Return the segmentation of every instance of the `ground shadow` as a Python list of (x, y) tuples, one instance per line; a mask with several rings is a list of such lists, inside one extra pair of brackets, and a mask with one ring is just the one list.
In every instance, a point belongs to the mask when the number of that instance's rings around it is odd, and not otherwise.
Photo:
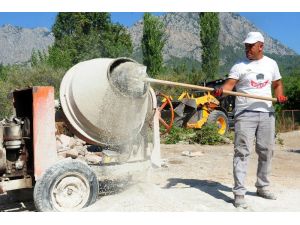
[(293, 149), (287, 150), (289, 152), (296, 153), (300, 153), (300, 148), (299, 150)]
[(257, 196), (257, 193), (255, 192), (251, 192), (247, 191), (246, 195), (251, 196)]
[(15, 190), (6, 192), (5, 194), (1, 194), (0, 197), (0, 212), (11, 212), (36, 211), (36, 210), (33, 199), (33, 189), (18, 189), (20, 190)]
[(213, 181), (209, 180), (188, 179), (175, 178), (172, 178), (168, 179), (168, 184), (166, 184), (164, 188), (166, 189), (171, 188), (175, 186), (180, 183), (180, 184), (184, 184), (189, 186), (192, 188), (196, 188), (214, 197), (214, 198), (222, 200), (228, 203), (232, 203), (234, 199), (232, 199), (220, 191), (230, 192), (233, 190), (232, 189), (218, 182)]
[(99, 181), (99, 197), (101, 197), (103, 196), (117, 194), (124, 191), (126, 189), (134, 184), (130, 179), (126, 179), (112, 180), (104, 179), (106, 180)]

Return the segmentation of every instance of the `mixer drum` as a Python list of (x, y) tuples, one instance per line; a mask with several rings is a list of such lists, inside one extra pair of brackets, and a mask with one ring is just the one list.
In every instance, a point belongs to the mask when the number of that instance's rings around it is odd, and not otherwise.
[(146, 67), (138, 63), (131, 59), (125, 58), (109, 59), (111, 58), (100, 58), (82, 62), (72, 67), (65, 75), (61, 83), (60, 90), (60, 100), (63, 111), (70, 126), (75, 134), (90, 144), (107, 145), (120, 145), (128, 143), (138, 135), (144, 123), (146, 117), (149, 97), (148, 93), (149, 85), (141, 80), (147, 76)]

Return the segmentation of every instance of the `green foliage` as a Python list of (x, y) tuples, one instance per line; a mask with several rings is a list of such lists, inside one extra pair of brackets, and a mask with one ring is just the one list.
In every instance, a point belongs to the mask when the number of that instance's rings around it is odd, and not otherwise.
[(235, 48), (231, 46), (224, 46), (223, 48), (220, 52), (220, 57), (225, 63), (219, 67), (220, 74), (228, 74), (231, 68), (237, 61), (242, 59), (245, 58), (244, 46), (241, 43), (240, 46), (238, 46)]
[(63, 12), (65, 13), (58, 13), (55, 23), (52, 28), (52, 31), (55, 37), (56, 41), (64, 40), (62, 39), (67, 36), (74, 37), (79, 37), (82, 35), (89, 35), (93, 31), (104, 31), (108, 30), (111, 23), (110, 13), (91, 13), (87, 12), (73, 13)]
[(200, 13), (200, 27), (201, 25), (200, 34), (200, 39), (202, 46), (202, 70), (206, 76), (208, 80), (213, 80), (217, 77), (218, 73), (219, 66), (219, 62), (220, 46), (218, 38), (219, 38), (220, 26), (219, 20), (218, 13), (210, 12), (204, 12)]
[(207, 123), (200, 129), (195, 129), (183, 128), (175, 126), (172, 127), (169, 134), (164, 137), (162, 141), (166, 144), (175, 144), (179, 142), (196, 143), (200, 144), (215, 145), (219, 144), (224, 143), (224, 138), (220, 135), (218, 133), (218, 129), (217, 124), (213, 123)]
[(9, 93), (15, 89), (19, 89), (24, 88), (30, 86), (54, 86), (56, 93), (55, 92), (56, 99), (58, 96), (59, 86), (62, 78), (65, 72), (65, 70), (58, 69), (54, 69), (47, 65), (39, 65), (34, 67), (12, 66), (8, 67), (7, 72), (7, 77), (6, 81), (0, 80), (0, 117), (8, 116), (12, 114), (12, 100), (8, 98)]
[(166, 144), (175, 144), (179, 142), (190, 142), (190, 141), (195, 135), (195, 133), (193, 129), (188, 129), (175, 126), (173, 126), (169, 133), (163, 138), (163, 142)]
[(104, 57), (111, 57), (113, 58), (122, 56), (125, 57), (130, 57), (132, 54), (133, 48), (130, 35), (128, 34), (126, 29), (122, 26), (119, 24), (111, 24), (109, 31), (109, 32), (105, 33), (104, 37), (101, 41), (101, 45), (102, 53)]
[(31, 66), (35, 66), (39, 63), (38, 56), (37, 52), (34, 50), (33, 49), (31, 56), (30, 63), (31, 61)]
[(12, 105), (11, 101), (8, 100), (9, 92), (10, 88), (10, 84), (2, 80), (0, 80), (0, 118), (2, 118), (11, 114), (12, 112)]
[(47, 63), (48, 58), (47, 54), (43, 51), (37, 50), (39, 51), (33, 50), (32, 53), (30, 61), (31, 62), (31, 66), (33, 67), (38, 66), (38, 65)]
[[(75, 51), (72, 49), (68, 49), (68, 46), (64, 40), (64, 42), (60, 42), (60, 44), (55, 45), (57, 46), (50, 47), (48, 51), (49, 51), (48, 64), (55, 68), (70, 68), (73, 64), (73, 60), (71, 59), (75, 57)], [(66, 36), (65, 40), (68, 39)]]
[(172, 72), (178, 76), (182, 76), (181, 82), (198, 85), (206, 80), (206, 78), (201, 69), (201, 64), (196, 60), (194, 60), (186, 58), (181, 58), (171, 57), (171, 58), (167, 63), (168, 66), (171, 67)]
[(284, 91), (286, 96), (288, 96), (288, 102), (284, 105), (283, 106), (284, 109), (300, 109), (300, 73), (296, 75), (286, 76), (283, 77)]
[(5, 81), (7, 78), (8, 71), (8, 67), (1, 64), (0, 65), (0, 80)]
[(195, 130), (196, 135), (195, 136), (193, 139), (193, 142), (201, 144), (214, 145), (222, 143), (224, 143), (224, 140), (222, 136), (218, 134), (218, 128), (217, 124), (208, 122), (200, 129)]
[(150, 76), (154, 77), (163, 70), (163, 58), (162, 51), (166, 41), (164, 31), (164, 26), (162, 22), (157, 18), (149, 13), (145, 13), (143, 17), (144, 22), (142, 42), (143, 64), (147, 66), (147, 71)]
[(133, 49), (131, 39), (129, 34), (125, 28), (119, 24), (112, 24), (109, 13), (85, 13), (60, 13), (58, 14), (54, 25), (52, 31), (55, 37), (55, 43), (49, 50), (49, 58), (48, 60), (49, 64), (56, 68), (68, 68), (81, 61), (101, 57), (111, 57), (113, 58), (123, 56), (127, 57), (131, 56)]
[(300, 56), (298, 55), (282, 55), (268, 54), (264, 54), (275, 60), (278, 64), (280, 71), (282, 75), (294, 75), (299, 76), (300, 72)]

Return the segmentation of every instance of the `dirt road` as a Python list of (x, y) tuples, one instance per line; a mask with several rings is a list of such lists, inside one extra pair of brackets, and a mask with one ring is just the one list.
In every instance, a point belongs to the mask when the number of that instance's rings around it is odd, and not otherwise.
[[(100, 196), (97, 202), (83, 211), (137, 212), (182, 212), (193, 211), (197, 212), (244, 211), (254, 211), (258, 212), (263, 211), (300, 211), (300, 131), (296, 131), (280, 134), (284, 145), (276, 145), (276, 150), (273, 161), (271, 180), (273, 189), (279, 199), (275, 200), (266, 200), (256, 196), (254, 184), (256, 180), (256, 175), (257, 157), (255, 152), (252, 153), (247, 177), (247, 182), (248, 192), (246, 197), (249, 204), (249, 209), (236, 209), (232, 204), (233, 195), (231, 191), (232, 185), (232, 168), (233, 144), (215, 146), (191, 145), (184, 144), (168, 145), (162, 145), (162, 158), (165, 159), (167, 167), (163, 167), (158, 169), (151, 169), (140, 176), (133, 178), (133, 181), (120, 189), (114, 194), (104, 196)], [(24, 202), (21, 208), (26, 211), (34, 211), (30, 200)], [(1, 205), (0, 210), (5, 211), (13, 211), (11, 206)], [(192, 157), (181, 155), (185, 150), (198, 156)], [(20, 211), (20, 202), (18, 202), (19, 206)]]

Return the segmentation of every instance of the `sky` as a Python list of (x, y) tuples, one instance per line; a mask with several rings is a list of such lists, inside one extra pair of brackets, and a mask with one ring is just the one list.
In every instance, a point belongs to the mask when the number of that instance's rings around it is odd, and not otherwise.
[[(287, 46), (295, 51), (300, 55), (300, 12), (243, 12), (238, 14), (242, 16), (253, 23), (256, 27), (262, 30), (272, 37), (278, 40), (283, 44)], [(51, 29), (56, 17), (57, 13), (53, 12), (14, 12), (16, 13), (8, 12), (0, 12), (0, 26), (5, 24), (9, 24), (22, 27), (30, 28), (41, 27), (45, 27)], [(129, 27), (142, 18), (143, 14), (142, 12), (112, 12), (111, 17), (113, 22), (118, 22), (123, 25)], [(164, 13), (154, 13), (156, 15), (160, 15)]]

